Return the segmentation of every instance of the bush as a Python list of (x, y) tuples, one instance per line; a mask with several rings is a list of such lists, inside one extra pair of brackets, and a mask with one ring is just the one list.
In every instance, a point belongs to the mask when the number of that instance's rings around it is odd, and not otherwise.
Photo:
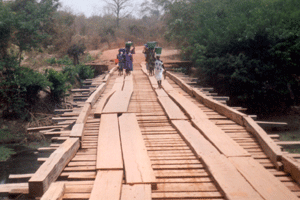
[(62, 59), (58, 59), (57, 61), (57, 64), (62, 65), (73, 65), (73, 63), (71, 59), (66, 55), (66, 57), (65, 55)]
[(67, 81), (68, 79), (67, 75), (61, 72), (56, 71), (52, 69), (48, 69), (50, 70), (46, 70), (46, 75), (48, 80), (50, 81), (51, 85), (50, 84), (51, 94), (53, 99), (58, 102), (61, 101), (62, 98), (64, 98), (66, 92), (70, 87), (70, 85), (67, 85)]
[(80, 79), (82, 80), (89, 79), (94, 77), (94, 69), (90, 67), (92, 66), (87, 66), (83, 64), (80, 64), (76, 66), (76, 70)]
[(48, 64), (53, 65), (57, 64), (57, 61), (55, 57), (51, 57), (53, 58), (46, 59), (46, 61)]
[(50, 85), (45, 76), (31, 69), (24, 67), (19, 67), (18, 64), (17, 58), (12, 56), (13, 57), (7, 57), (4, 61), (0, 63), (0, 70), (4, 76), (1, 77), (0, 88), (0, 98), (1, 106), (4, 110), (3, 114), (5, 118), (6, 117), (10, 117), (17, 118), (21, 117), (25, 118), (28, 110), (32, 104), (34, 104), (36, 99), (39, 92), (45, 88)]
[(76, 80), (79, 81), (81, 81), (77, 79), (79, 79), (76, 67), (72, 65), (68, 65), (63, 67), (63, 71), (62, 72), (66, 75), (67, 79), (68, 82), (73, 85), (74, 83), (75, 85)]

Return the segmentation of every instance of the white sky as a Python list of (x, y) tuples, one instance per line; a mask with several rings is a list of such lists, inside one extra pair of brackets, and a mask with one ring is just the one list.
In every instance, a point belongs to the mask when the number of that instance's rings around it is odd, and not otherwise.
[[(93, 15), (99, 15), (102, 13), (103, 15), (103, 9), (106, 5), (105, 1), (101, 0), (61, 0), (59, 1), (63, 7), (59, 8), (63, 10), (68, 9), (66, 10), (71, 9), (71, 12), (72, 10), (74, 14), (79, 14), (83, 13), (86, 17), (89, 17)], [(130, 0), (130, 2), (133, 6), (129, 9), (138, 12), (139, 6), (137, 6), (143, 2), (143, 0)]]

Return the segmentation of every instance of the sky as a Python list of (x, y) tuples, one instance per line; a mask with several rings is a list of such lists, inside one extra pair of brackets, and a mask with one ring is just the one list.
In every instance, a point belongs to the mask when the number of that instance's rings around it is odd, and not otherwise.
[[(89, 17), (93, 15), (102, 15), (100, 14), (104, 12), (101, 12), (106, 5), (105, 1), (103, 0), (60, 0), (59, 2), (61, 3), (62, 7), (61, 9), (63, 10), (68, 9), (72, 10), (74, 14), (80, 15), (82, 13), (87, 17)], [(130, 1), (134, 6), (135, 4), (135, 9), (133, 10), (137, 10), (138, 8), (138, 4), (144, 2), (140, 0), (132, 0)]]

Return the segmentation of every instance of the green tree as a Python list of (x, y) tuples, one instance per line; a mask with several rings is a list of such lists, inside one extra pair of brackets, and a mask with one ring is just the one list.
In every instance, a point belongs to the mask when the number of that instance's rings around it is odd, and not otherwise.
[(199, 73), (205, 74), (205, 81), (218, 89), (218, 91), (231, 96), (231, 99), (235, 99), (242, 103), (248, 105), (250, 109), (264, 111), (277, 110), (281, 108), (285, 108), (300, 99), (298, 75), (300, 75), (297, 69), (300, 63), (299, 57), (300, 49), (300, 25), (299, 21), (300, 13), (300, 2), (293, 0), (281, 0), (273, 1), (267, 0), (263, 1), (259, 0), (242, 1), (238, 0), (218, 0), (202, 1), (192, 0), (190, 1), (176, 1), (167, 6), (168, 24), (168, 30), (165, 35), (167, 39), (178, 44), (182, 48), (183, 58), (194, 61)]
[(43, 0), (39, 1), (35, 0), (14, 0), (10, 5), (12, 10), (15, 14), (13, 28), (13, 36), (11, 37), (12, 43), (19, 47), (18, 58), (20, 63), (22, 58), (22, 53), (25, 51), (29, 51), (33, 49), (40, 49), (41, 45), (44, 40), (49, 39), (50, 35), (46, 31), (51, 23), (52, 17), (54, 13), (57, 9), (59, 5), (58, 0)]

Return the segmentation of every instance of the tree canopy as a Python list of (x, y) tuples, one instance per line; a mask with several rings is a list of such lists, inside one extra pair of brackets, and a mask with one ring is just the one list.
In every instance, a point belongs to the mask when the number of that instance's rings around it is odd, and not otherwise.
[(296, 0), (214, 0), (208, 1), (204, 0), (186, 0), (182, 1), (177, 1), (168, 6), (168, 30), (165, 35), (168, 40), (175, 42), (182, 47), (183, 57), (193, 61), (198, 70), (199, 74), (204, 74), (203, 80), (218, 89), (218, 91), (231, 96), (233, 100), (246, 105), (251, 109), (258, 111), (270, 111), (284, 108), (298, 102), (300, 95), (299, 85), (300, 43), (300, 2)]

